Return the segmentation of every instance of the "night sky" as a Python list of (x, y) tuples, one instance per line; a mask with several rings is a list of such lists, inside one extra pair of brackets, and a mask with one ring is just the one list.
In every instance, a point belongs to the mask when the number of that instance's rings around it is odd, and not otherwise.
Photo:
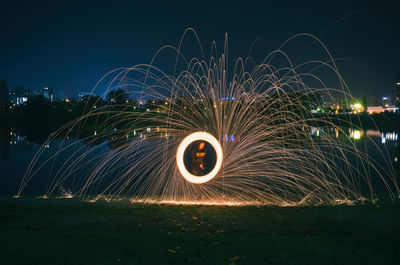
[[(184, 30), (189, 27), (195, 28), (206, 51), (210, 48), (211, 41), (216, 40), (222, 47), (225, 31), (229, 36), (229, 43), (231, 60), (239, 56), (246, 56), (253, 39), (262, 38), (256, 44), (253, 55), (260, 62), (263, 56), (277, 48), (286, 40), (295, 34), (304, 32), (319, 36), (335, 58), (345, 58), (349, 60), (338, 63), (339, 69), (355, 96), (371, 95), (378, 96), (392, 95), (394, 90), (394, 80), (400, 72), (400, 4), (381, 1), (233, 1), (226, 2), (214, 1), (184, 1), (180, 2), (160, 1), (115, 1), (3, 1), (0, 8), (0, 78), (7, 78), (10, 88), (20, 85), (26, 88), (39, 89), (48, 86), (58, 90), (63, 90), (68, 97), (80, 91), (90, 91), (101, 77), (112, 69), (143, 63), (149, 63), (156, 50), (166, 44), (177, 46)], [(314, 55), (316, 49), (309, 49), (307, 53)]]

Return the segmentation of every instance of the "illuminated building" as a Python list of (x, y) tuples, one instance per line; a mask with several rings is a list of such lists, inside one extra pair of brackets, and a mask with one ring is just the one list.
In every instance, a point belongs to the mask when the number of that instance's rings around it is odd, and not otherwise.
[(370, 114), (374, 114), (386, 112), (397, 112), (399, 108), (398, 107), (390, 106), (383, 107), (381, 106), (372, 106), (367, 108), (367, 112)]
[(358, 103), (356, 103), (352, 105), (351, 106), (352, 113), (360, 113), (364, 111), (364, 107), (360, 104)]
[(90, 92), (79, 92), (78, 95), (78, 101), (84, 101), (85, 96), (86, 97), (90, 97), (88, 96), (94, 95)]
[(391, 105), (391, 101), (390, 97), (385, 96), (383, 97), (382, 98), (382, 106), (387, 107)]
[(28, 99), (27, 97), (17, 97), (16, 100), (16, 105), (20, 105), (25, 103), (29, 100)]
[(51, 91), (52, 90), (47, 87), (46, 86), (43, 90), (43, 95), (46, 99), (51, 100), (52, 100), (52, 96), (53, 98)]
[(351, 130), (350, 133), (350, 138), (354, 139), (355, 140), (360, 140), (363, 134), (363, 131), (359, 130)]
[(385, 110), (383, 107), (379, 106), (369, 106), (371, 107), (367, 107), (367, 111), (369, 114), (373, 114), (380, 113), (384, 112)]

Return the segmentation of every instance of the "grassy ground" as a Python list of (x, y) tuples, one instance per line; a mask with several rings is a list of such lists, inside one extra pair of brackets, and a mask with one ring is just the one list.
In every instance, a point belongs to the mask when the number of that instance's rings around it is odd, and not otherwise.
[(400, 264), (400, 204), (390, 203), (379, 206), (293, 207), (237, 207), (150, 205), (121, 203), (86, 203), (75, 200), (61, 199), (41, 199), (0, 197), (0, 265), (37, 264), (187, 264), (390, 264)]

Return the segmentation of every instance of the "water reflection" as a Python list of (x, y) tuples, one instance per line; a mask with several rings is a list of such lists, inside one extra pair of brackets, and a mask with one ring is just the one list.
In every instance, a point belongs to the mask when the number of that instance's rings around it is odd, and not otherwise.
[(324, 133), (324, 128), (312, 127), (311, 130), (311, 135), (318, 137), (322, 136)]
[[(384, 132), (376, 130), (370, 130), (348, 129), (337, 127), (330, 127), (326, 128), (318, 127), (311, 127), (309, 131), (310, 136), (323, 139), (325, 137), (333, 137), (343, 141), (351, 140), (355, 142), (362, 140), (362, 143), (367, 145), (371, 142), (375, 142), (379, 144), (383, 144), (389, 151), (391, 161), (398, 166), (400, 154), (399, 131), (394, 131)], [(82, 143), (88, 146), (98, 145), (106, 142), (108, 148), (117, 150), (129, 146), (129, 141), (137, 139), (143, 140), (158, 139), (165, 139), (169, 137), (166, 128), (156, 127), (148, 127), (141, 130), (133, 129), (131, 134), (121, 133), (124, 131), (114, 128), (107, 134), (96, 129), (82, 132), (80, 137), (68, 136), (64, 139), (59, 139), (52, 141), (57, 142), (68, 139), (81, 139)], [(40, 135), (24, 133), (8, 128), (0, 128), (0, 149), (2, 160), (10, 160), (10, 155), (13, 164), (18, 165), (19, 154), (31, 151), (39, 148), (42, 144), (45, 149), (50, 149), (52, 142), (45, 142), (43, 139), (47, 139), (49, 134)], [(244, 141), (243, 136), (239, 136), (232, 134), (223, 134), (219, 137), (221, 142), (239, 143)], [(379, 152), (377, 149), (371, 152)]]
[(235, 137), (235, 135), (222, 134), (220, 138), (221, 140), (221, 142), (231, 142), (235, 143), (233, 142), (243, 141), (243, 137)]
[(350, 130), (350, 134), (349, 137), (355, 140), (360, 140), (363, 134), (364, 133), (360, 130)]
[[(108, 135), (104, 131), (100, 132), (95, 129), (91, 133), (81, 132), (80, 136), (66, 136), (66, 138), (59, 140), (71, 139), (69, 138), (81, 140), (88, 145), (93, 145), (100, 144), (106, 141), (110, 142), (111, 146), (115, 145), (120, 146), (135, 138), (139, 138), (143, 140), (168, 138), (170, 136), (167, 132), (166, 128), (154, 127), (148, 127), (142, 130), (132, 129), (132, 134), (119, 133), (117, 129), (113, 128)], [(17, 152), (30, 151), (34, 145), (42, 145), (42, 143), (46, 149), (50, 147), (50, 142), (44, 142), (50, 134), (40, 136), (40, 140), (37, 140), (37, 136), (24, 132), (20, 132), (7, 128), (0, 128), (0, 148), (3, 159), (8, 159), (10, 155), (10, 146), (13, 146)], [(316, 137), (333, 136), (336, 138), (349, 138), (355, 141), (361, 140), (365, 135), (369, 138), (380, 138), (382, 145), (389, 141), (399, 141), (399, 132), (395, 131), (387, 132), (383, 132), (376, 130), (367, 130), (365, 131), (357, 129), (343, 129), (336, 127), (325, 128), (319, 127), (311, 127), (309, 132), (311, 136)], [(243, 136), (237, 136), (233, 134), (223, 134), (219, 137), (221, 142), (230, 142), (234, 143), (243, 141)]]
[(390, 132), (392, 133), (382, 133), (382, 138), (385, 138), (385, 140), (396, 141), (398, 140), (398, 133), (394, 132)]
[(400, 176), (400, 158), (399, 160), (400, 154), (400, 141), (398, 140), (397, 140), (394, 146), (395, 146), (394, 158), (393, 159), (395, 165), (396, 171), (398, 176)]
[[(40, 136), (22, 132), (14, 129), (6, 128), (0, 128), (0, 150), (2, 159), (0, 162), (1, 174), (3, 177), (3, 183), (10, 182), (0, 187), (0, 193), (15, 193), (20, 180), (33, 157), (40, 147), (44, 147), (44, 154), (49, 156), (55, 153), (61, 147), (61, 142), (65, 140), (70, 143), (78, 142), (77, 149), (81, 146), (102, 146), (95, 152), (102, 153), (107, 153), (110, 149), (118, 151), (122, 149), (130, 146), (131, 141), (151, 141), (155, 139), (165, 140), (169, 137), (175, 137), (168, 135), (167, 129), (160, 127), (146, 127), (142, 129), (132, 128), (128, 135), (126, 130), (119, 130), (110, 129), (106, 131), (99, 128), (91, 128), (82, 132), (77, 139), (76, 132), (71, 134), (65, 138), (60, 139), (56, 139), (50, 142), (44, 142), (50, 134), (45, 134)], [(399, 131), (360, 130), (336, 127), (313, 127), (304, 133), (314, 139), (314, 143), (323, 143), (325, 137), (335, 138), (338, 142), (351, 141), (362, 151), (367, 151), (369, 156), (378, 163), (383, 164), (389, 162), (399, 176), (400, 168), (400, 146)], [(246, 142), (246, 137), (232, 134), (224, 133), (219, 138), (222, 143), (229, 145), (239, 145)], [(50, 168), (43, 169), (42, 179), (47, 180)], [(69, 158), (68, 155), (61, 156), (59, 161), (65, 161)], [(382, 155), (382, 149), (385, 156), (383, 159)]]
[(3, 161), (9, 159), (10, 155), (10, 148), (11, 136), (12, 132), (4, 128), (0, 128), (0, 150)]

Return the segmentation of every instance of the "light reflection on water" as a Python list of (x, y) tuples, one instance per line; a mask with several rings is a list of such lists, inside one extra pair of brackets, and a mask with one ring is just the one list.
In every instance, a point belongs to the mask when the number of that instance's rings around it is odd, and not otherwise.
[[(14, 194), (18, 187), (28, 165), (42, 144), (44, 148), (44, 154), (49, 156), (58, 150), (61, 144), (66, 144), (76, 141), (68, 136), (63, 141), (59, 140), (54, 140), (51, 142), (42, 142), (33, 140), (28, 136), (11, 129), (0, 129), (0, 150), (1, 154), (0, 167), (0, 180), (2, 184), (0, 187), (0, 194)], [(346, 129), (334, 127), (326, 128), (314, 127), (310, 129), (310, 136), (322, 139), (329, 136), (345, 141), (353, 141), (355, 146), (361, 151), (368, 151), (368, 155), (379, 163), (385, 163), (390, 160), (394, 168), (397, 176), (400, 176), (400, 139), (398, 131), (383, 132), (376, 130), (366, 130)], [(165, 139), (169, 137), (164, 128), (154, 127), (149, 127), (144, 130), (132, 130), (132, 133), (123, 137), (127, 141), (131, 141), (136, 139), (145, 140), (154, 139), (155, 135), (159, 139)], [(100, 145), (99, 152), (106, 152), (114, 148), (112, 143), (118, 137), (112, 135), (107, 139), (97, 144)], [(220, 138), (221, 142), (237, 143), (246, 140), (241, 137), (228, 134), (223, 134)], [(46, 180), (50, 178), (49, 173), (49, 168), (43, 168), (40, 176)], [(46, 184), (43, 182), (33, 186), (31, 191), (42, 190)], [(84, 142), (79, 142), (79, 146), (85, 146)], [(67, 158), (69, 154), (61, 154)], [(153, 138), (148, 138), (150, 133)], [(96, 130), (92, 133), (96, 136)], [(117, 129), (112, 131), (117, 133)]]

